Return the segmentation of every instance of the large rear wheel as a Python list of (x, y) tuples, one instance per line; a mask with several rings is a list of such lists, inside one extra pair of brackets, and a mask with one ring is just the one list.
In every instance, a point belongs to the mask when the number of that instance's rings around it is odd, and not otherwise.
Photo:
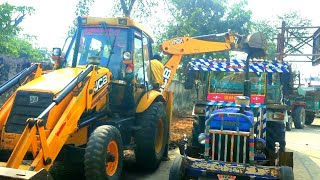
[(303, 106), (299, 106), (297, 107), (296, 107), (293, 113), (294, 113), (294, 124), (295, 128), (299, 129), (303, 129), (305, 124), (305, 116), (306, 118), (305, 108)]
[(94, 130), (89, 139), (85, 152), (85, 158), (84, 162), (85, 174), (86, 179), (93, 180), (104, 180), (106, 179), (111, 180), (115, 180), (120, 178), (121, 173), (123, 165), (123, 146), (121, 136), (119, 130), (113, 126), (105, 125), (101, 126)]
[(166, 115), (164, 104), (161, 102), (153, 102), (147, 110), (142, 113), (137, 115), (137, 125), (141, 127), (135, 134), (135, 140), (136, 144), (135, 151), (136, 160), (139, 166), (148, 169), (154, 169), (158, 167), (165, 152), (165, 149), (168, 142), (168, 133), (169, 127)]
[(315, 114), (313, 113), (307, 113), (306, 115), (305, 124), (307, 125), (311, 125), (313, 122), (315, 118)]

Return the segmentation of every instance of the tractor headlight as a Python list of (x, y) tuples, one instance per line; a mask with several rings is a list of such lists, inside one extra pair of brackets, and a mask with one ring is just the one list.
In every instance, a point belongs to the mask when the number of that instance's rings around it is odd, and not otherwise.
[(258, 138), (256, 139), (255, 140), (255, 149), (261, 151), (266, 147), (266, 141), (264, 139)]
[(127, 51), (128, 52), (124, 52), (123, 55), (123, 59), (126, 60), (130, 60), (131, 56), (131, 53)]
[(201, 144), (205, 144), (205, 134), (204, 133), (200, 133), (198, 136), (198, 142)]

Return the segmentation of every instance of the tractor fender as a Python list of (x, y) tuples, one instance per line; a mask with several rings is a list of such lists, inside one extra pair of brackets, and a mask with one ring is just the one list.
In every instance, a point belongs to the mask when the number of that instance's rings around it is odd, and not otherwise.
[(137, 107), (136, 109), (136, 113), (140, 113), (145, 111), (155, 100), (157, 100), (165, 102), (165, 100), (161, 92), (155, 90), (151, 90), (149, 91), (143, 95), (139, 102)]
[(303, 106), (301, 107), (306, 107), (306, 102), (300, 101), (296, 101), (292, 103), (291, 108), (291, 112), (292, 112), (298, 107)]

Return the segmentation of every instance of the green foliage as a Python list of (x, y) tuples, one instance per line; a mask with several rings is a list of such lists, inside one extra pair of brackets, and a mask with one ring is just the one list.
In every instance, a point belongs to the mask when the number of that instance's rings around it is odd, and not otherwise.
[[(78, 0), (78, 5), (77, 3), (75, 13), (76, 17), (79, 16), (88, 16), (90, 12), (90, 9), (91, 5), (96, 1), (94, 0)], [(70, 26), (68, 31), (67, 36), (71, 36), (76, 33), (76, 28), (73, 24), (72, 26)]]
[[(262, 32), (266, 38), (268, 45), (268, 59), (275, 59), (277, 51), (277, 36), (279, 32), (280, 34), (280, 29), (276, 28), (281, 27), (282, 21), (286, 21), (286, 27), (294, 27), (311, 26), (311, 20), (307, 19), (307, 18), (302, 16), (299, 12), (295, 11), (290, 11), (292, 12), (285, 13), (281, 15), (277, 16), (277, 19), (272, 21), (270, 20), (259, 20), (251, 23), (250, 28), (251, 31), (258, 32)], [(287, 32), (289, 34), (285, 34), (285, 36), (290, 36), (303, 37), (310, 36), (309, 31), (306, 29), (288, 29)], [(285, 49), (290, 49), (297, 44), (302, 41), (294, 38), (288, 38), (290, 39), (286, 39), (285, 45)], [(290, 53), (298, 52), (294, 50), (292, 50), (294, 51), (290, 51)]]
[[(114, 6), (112, 14), (115, 16), (119, 16), (130, 17), (140, 19), (144, 19), (149, 17), (152, 13), (155, 8), (158, 7), (159, 3), (159, 0), (115, 0), (114, 2)], [(160, 1), (161, 2), (163, 3), (163, 1)]]
[[(288, 53), (295, 53), (301, 51), (298, 49), (292, 47), (294, 47), (305, 40), (307, 39), (303, 38), (300, 37), (308, 37), (312, 36), (312, 35), (308, 29), (298, 29), (295, 28), (291, 29), (287, 29), (286, 33), (288, 33), (284, 36), (291, 37), (291, 38), (285, 38), (285, 48)], [(300, 12), (296, 11), (292, 11), (279, 16), (278, 15), (279, 22), (280, 25), (282, 21), (286, 21), (285, 22), (286, 27), (304, 27), (311, 26), (311, 20), (307, 18), (302, 16)], [(297, 37), (299, 38), (294, 38)]]
[(76, 8), (75, 12), (76, 16), (88, 16), (90, 11), (90, 7), (94, 2), (94, 0), (79, 0), (77, 6), (76, 4)]
[[(227, 0), (217, 1), (219, 0), (199, 0), (195, 1), (175, 0), (169, 0), (172, 7), (171, 13), (173, 14), (174, 18), (169, 24), (166, 28), (166, 32), (160, 37), (160, 42), (174, 37), (183, 36), (187, 35), (192, 37), (201, 35), (222, 33), (226, 32), (230, 29), (241, 34), (247, 34), (249, 25), (251, 18), (251, 10), (246, 9), (247, 1), (243, 0), (237, 3), (229, 4)], [(192, 57), (219, 58), (230, 58), (229, 52), (219, 52), (217, 53), (207, 53), (204, 55), (195, 55)], [(183, 79), (185, 75), (187, 64), (191, 58), (190, 56), (185, 56), (182, 62), (182, 68), (178, 70), (179, 79)], [(215, 41), (224, 41), (224, 39), (218, 39)]]
[(41, 54), (37, 48), (33, 48), (32, 44), (30, 42), (34, 37), (29, 36), (24, 34), (24, 38), (19, 38), (19, 34), (21, 31), (21, 27), (18, 26), (23, 20), (26, 15), (31, 15), (34, 11), (33, 7), (21, 6), (15, 6), (5, 3), (0, 5), (0, 25), (1, 29), (0, 36), (0, 54), (16, 57), (27, 57), (33, 60), (40, 60), (43, 58)]

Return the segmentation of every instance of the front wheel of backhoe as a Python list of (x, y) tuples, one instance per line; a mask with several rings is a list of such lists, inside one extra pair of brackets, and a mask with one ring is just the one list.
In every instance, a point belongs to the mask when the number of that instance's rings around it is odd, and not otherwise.
[(137, 115), (137, 125), (141, 127), (135, 134), (135, 144), (136, 142), (135, 153), (136, 161), (139, 166), (146, 169), (154, 169), (158, 167), (165, 152), (165, 150), (168, 140), (168, 133), (169, 129), (164, 104), (161, 102), (153, 102), (147, 110), (142, 113)]
[(85, 152), (84, 166), (85, 172), (85, 176), (87, 180), (115, 180), (120, 179), (122, 169), (123, 165), (123, 145), (120, 132), (114, 126), (104, 125), (94, 130), (94, 131), (90, 136)]

